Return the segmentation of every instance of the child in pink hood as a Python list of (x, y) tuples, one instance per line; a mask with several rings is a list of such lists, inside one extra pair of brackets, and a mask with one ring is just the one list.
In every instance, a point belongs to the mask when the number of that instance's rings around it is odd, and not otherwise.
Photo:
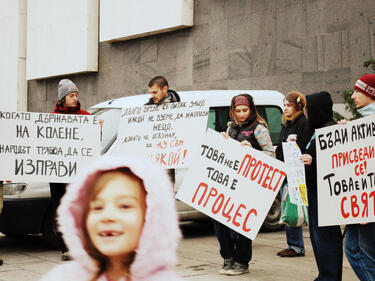
[(131, 156), (122, 158), (106, 157), (101, 157), (92, 163), (67, 190), (58, 211), (58, 219), (63, 236), (74, 260), (58, 266), (44, 276), (43, 281), (75, 280), (90, 281), (177, 281), (182, 279), (168, 269), (176, 263), (176, 249), (181, 235), (179, 231), (172, 186), (165, 171), (147, 159)]

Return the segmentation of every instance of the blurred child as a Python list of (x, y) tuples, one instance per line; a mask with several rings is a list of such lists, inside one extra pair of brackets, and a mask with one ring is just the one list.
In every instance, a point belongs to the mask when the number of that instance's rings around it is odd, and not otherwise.
[(172, 186), (165, 171), (148, 160), (137, 157), (118, 158), (101, 157), (94, 162), (67, 190), (58, 210), (58, 217), (62, 233), (74, 260), (55, 268), (44, 277), (43, 281), (64, 280), (100, 281), (175, 280), (183, 280), (167, 268), (175, 264), (176, 258), (176, 250), (180, 236)]

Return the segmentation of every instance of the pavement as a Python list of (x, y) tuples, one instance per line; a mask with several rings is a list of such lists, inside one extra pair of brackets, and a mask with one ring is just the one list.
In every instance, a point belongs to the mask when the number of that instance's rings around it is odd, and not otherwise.
[[(174, 270), (181, 276), (187, 280), (196, 281), (221, 280), (252, 281), (271, 281), (294, 280), (302, 281), (313, 280), (317, 275), (317, 270), (312, 250), (307, 228), (304, 229), (304, 237), (306, 252), (306, 257), (284, 258), (277, 257), (276, 252), (286, 247), (285, 231), (266, 233), (259, 233), (253, 244), (253, 258), (250, 264), (250, 273), (238, 276), (224, 276), (217, 273), (223, 263), (219, 253), (218, 243), (213, 233), (212, 223), (186, 223), (181, 225), (184, 236), (178, 250), (179, 261)], [(49, 249), (44, 243), (40, 235), (12, 238), (6, 237), (0, 234), (0, 256), (5, 262), (0, 268), (0, 281), (37, 281), (47, 272), (55, 266), (62, 263), (59, 252)], [(358, 280), (344, 256), (343, 275), (343, 281)]]

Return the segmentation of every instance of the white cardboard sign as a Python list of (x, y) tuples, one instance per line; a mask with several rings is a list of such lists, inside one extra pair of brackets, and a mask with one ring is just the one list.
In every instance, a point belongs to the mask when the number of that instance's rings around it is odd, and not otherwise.
[(282, 142), (283, 149), (284, 161), (287, 171), (287, 175), (288, 189), (291, 202), (297, 205), (308, 205), (306, 185), (305, 176), (305, 169), (304, 164), (300, 161), (301, 152), (296, 142)]
[(275, 159), (260, 151), (240, 145), (240, 143), (232, 139), (226, 139), (215, 131), (208, 129), (205, 137), (200, 146), (200, 150), (194, 159), (194, 165), (189, 169), (177, 194), (177, 198), (196, 209), (229, 227), (239, 233), (251, 239), (255, 238), (286, 176), (284, 163)]
[(2, 133), (0, 144), (0, 179), (5, 180), (9, 179), (12, 180), (37, 182), (35, 181), (70, 183), (82, 167), (90, 160), (100, 155), (100, 126), (98, 121), (98, 117), (85, 115), (73, 115), (42, 113), (18, 112), (8, 112), (0, 111), (0, 129)]
[(142, 154), (155, 160), (161, 165), (166, 168), (177, 168), (188, 167), (191, 162), (191, 156), (199, 147), (200, 141), (206, 129), (209, 109), (205, 104), (205, 100), (173, 103), (168, 103), (160, 105), (149, 105), (141, 107), (123, 108), (119, 126), (119, 132), (113, 153), (117, 154), (122, 153), (134, 152)]
[(373, 115), (349, 122), (345, 125), (335, 125), (316, 130), (317, 169), (318, 185), (318, 216), (319, 226), (338, 225), (369, 222), (375, 222), (375, 116)]

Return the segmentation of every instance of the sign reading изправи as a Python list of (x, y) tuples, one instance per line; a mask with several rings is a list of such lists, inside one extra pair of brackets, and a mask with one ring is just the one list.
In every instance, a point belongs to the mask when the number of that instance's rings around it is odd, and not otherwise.
[(255, 238), (286, 176), (285, 164), (271, 157), (265, 153), (246, 146), (241, 146), (239, 142), (232, 139), (226, 139), (215, 131), (208, 129), (205, 137), (200, 147), (200, 151), (194, 158), (193, 164), (185, 176), (182, 184), (177, 193), (177, 198), (196, 209), (229, 227), (239, 233), (251, 239)]
[(136, 152), (149, 157), (155, 160), (165, 168), (180, 168), (189, 166), (191, 155), (199, 148), (200, 142), (204, 134), (206, 129), (209, 110), (205, 104), (205, 100), (196, 101), (168, 103), (160, 105), (149, 105), (141, 107), (124, 108), (120, 120), (118, 137), (113, 152), (117, 154), (122, 153)]
[(319, 226), (338, 225), (371, 222), (375, 222), (375, 120), (375, 116), (369, 116), (349, 122), (345, 125), (336, 125), (323, 128), (316, 130), (317, 169), (318, 183), (318, 216)]
[(0, 178), (4, 180), (6, 179), (22, 181), (33, 181), (58, 182), (67, 183), (72, 182), (82, 166), (90, 160), (100, 155), (100, 126), (98, 121), (98, 117), (85, 115), (73, 115), (42, 113), (18, 112), (8, 112), (0, 111), (0, 128), (2, 135), (0, 142)]

